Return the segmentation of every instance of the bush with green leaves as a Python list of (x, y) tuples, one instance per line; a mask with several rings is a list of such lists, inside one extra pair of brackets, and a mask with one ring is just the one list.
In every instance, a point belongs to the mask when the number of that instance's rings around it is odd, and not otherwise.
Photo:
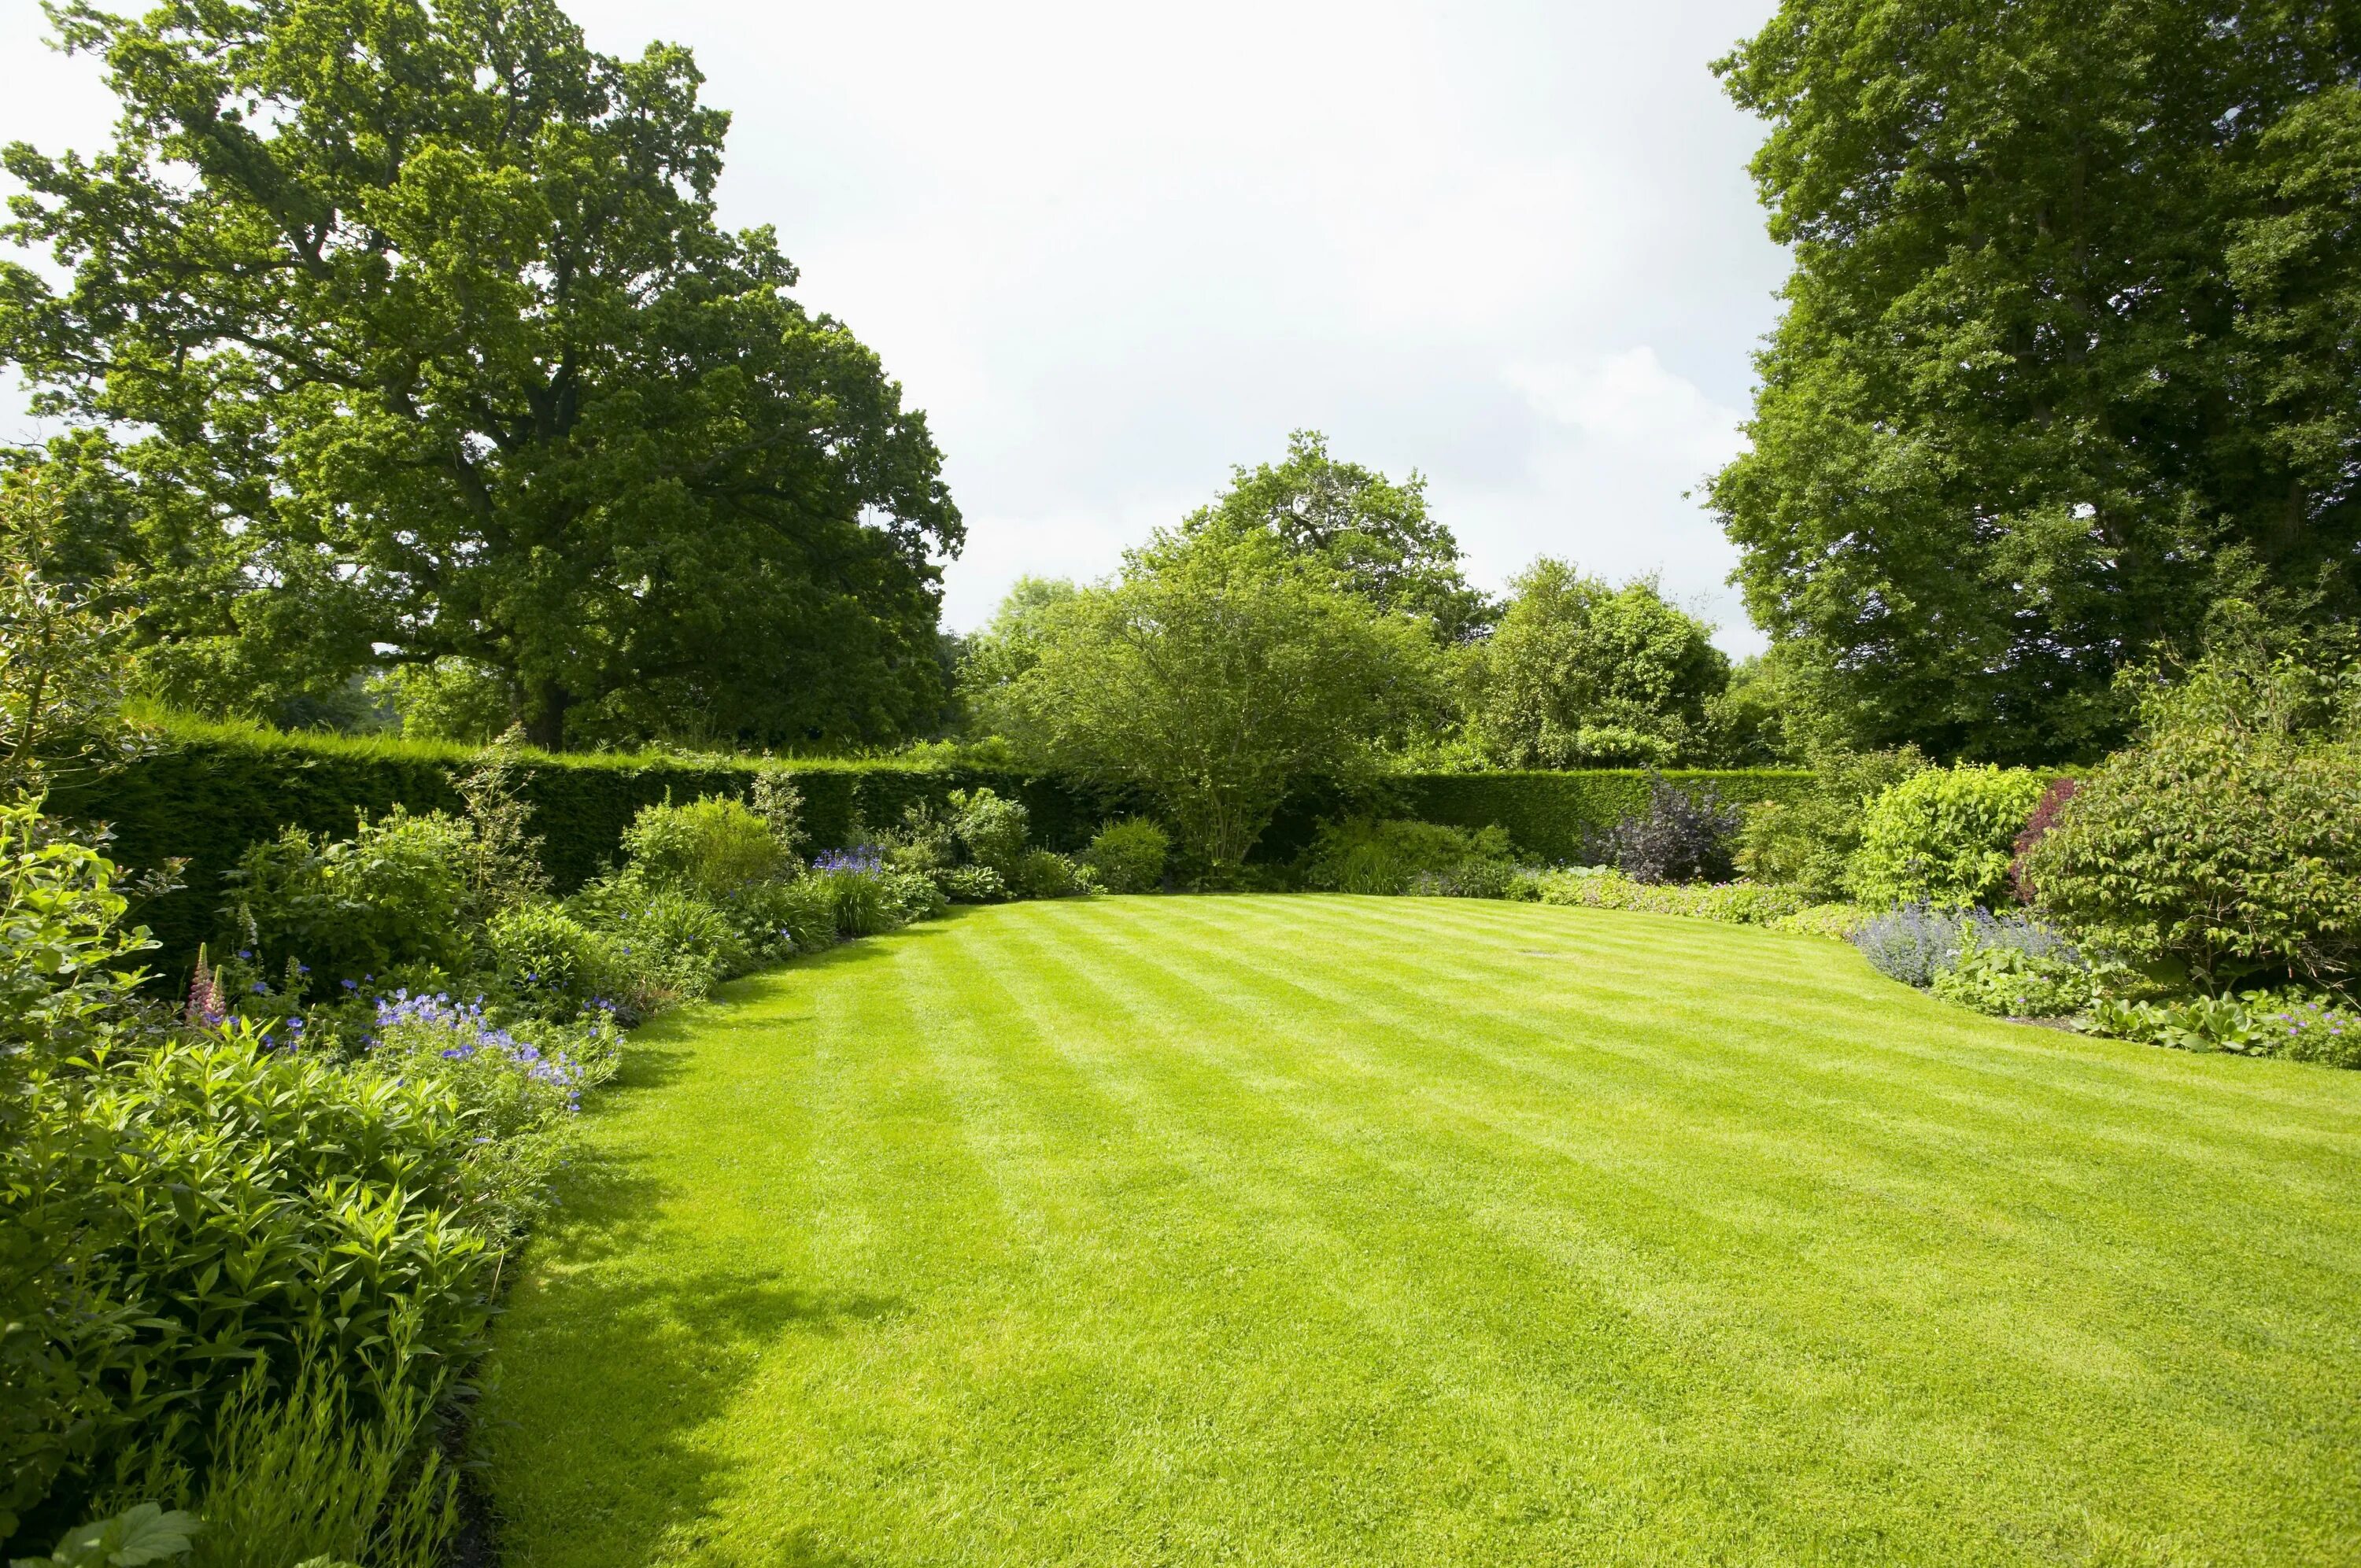
[(1018, 871), (1027, 851), (1030, 815), (1021, 803), (1003, 798), (988, 788), (951, 792), (950, 827), (969, 861), (994, 871), (1013, 884), (1019, 881)]
[(2090, 1025), (2098, 1032), (2120, 1038), (2190, 1050), (2279, 1057), (2343, 1069), (2361, 1069), (2361, 1010), (2324, 994), (2254, 989), (2241, 993), (2153, 1000), (2102, 995), (2089, 1008)]
[(1814, 903), (1796, 889), (1763, 885), (1742, 881), (1712, 884), (1641, 882), (1610, 868), (1581, 868), (1523, 873), (1511, 895), (1554, 905), (1675, 915), (1834, 938), (1849, 938), (1866, 916), (1853, 905)]
[(632, 972), (614, 942), (556, 904), (539, 902), (521, 905), (494, 917), (486, 927), (484, 941), (503, 995), (516, 1007), (537, 1017), (558, 1019), (576, 1017), (602, 1000), (638, 1007), (642, 1003)]
[[(0, 1231), (28, 1226), (41, 1250), (35, 1261), (62, 1280), (30, 1323), (37, 1399), (5, 1428), (7, 1509), (22, 1514), (38, 1502), (76, 1509), (135, 1452), (201, 1459), (204, 1432), (247, 1357), (277, 1358), (307, 1332), (356, 1376), (390, 1386), (471, 1362), (483, 1343), (497, 1247), (462, 1214), (500, 1199), (485, 1170), (483, 1136), (449, 1085), (346, 1067), (312, 1054), (263, 1048), (254, 1025), (234, 1018), (218, 1028), (159, 1038), (88, 1066), (57, 1069), (15, 1157)], [(70, 1231), (44, 1222), (62, 1207), (78, 1222)]]
[(1024, 851), (1015, 866), (1011, 889), (1018, 897), (1038, 899), (1084, 896), (1097, 890), (1095, 881), (1083, 865), (1072, 858), (1038, 848)]
[(2009, 894), (2016, 840), (2046, 791), (2048, 780), (2030, 770), (1965, 764), (1919, 773), (1886, 790), (1870, 802), (1862, 818), (1861, 840), (1848, 867), (1848, 882), (1858, 901), (1884, 908), (1916, 903), (1962, 908), (1993, 905)]
[(2361, 977), (2361, 756), (2350, 746), (2191, 724), (2168, 727), (2094, 770), (2025, 861), (2037, 907), (2087, 946), (2113, 951), (2169, 984), (2214, 992), (2267, 981), (2334, 988)]
[(285, 828), (278, 839), (252, 844), (225, 879), (233, 892), (222, 912), (236, 943), (258, 969), (274, 971), (289, 964), (305, 965), (324, 984), (405, 971), (461, 972), (467, 965), (472, 897), (467, 871), (473, 850), (471, 828), (464, 819), (438, 812), (413, 816), (398, 807), (380, 818), (361, 817), (351, 839), (326, 841), (299, 828)]
[(666, 804), (643, 807), (623, 836), (622, 845), (631, 872), (649, 885), (686, 892), (711, 903), (719, 903), (752, 886), (796, 876), (801, 870), (792, 845), (782, 841), (770, 821), (745, 803), (725, 796), (706, 795), (687, 806)]
[(1110, 893), (1130, 894), (1155, 892), (1161, 886), (1170, 850), (1170, 837), (1153, 821), (1136, 817), (1109, 823), (1094, 836), (1082, 860), (1100, 885)]
[(1750, 804), (1734, 846), (1735, 867), (1754, 883), (1793, 887), (1817, 903), (1848, 899), (1848, 867), (1861, 842), (1867, 803), (1930, 765), (1913, 747), (1894, 751), (1861, 752), (1830, 751), (1817, 759), (1809, 791)]
[(1321, 827), (1304, 865), (1304, 883), (1313, 889), (1367, 894), (1400, 894), (1415, 892), (1422, 877), (1456, 877), (1472, 862), (1487, 862), (1501, 867), (1500, 881), (1505, 887), (1510, 852), (1505, 831), (1495, 827), (1475, 830), (1411, 820), (1355, 817)]
[(2097, 981), (2090, 966), (2070, 949), (2037, 950), (2004, 943), (1986, 945), (1971, 926), (1951, 965), (1934, 973), (1928, 987), (1934, 996), (1992, 1015), (2023, 1018), (2062, 1018), (2082, 1014), (2097, 996)]

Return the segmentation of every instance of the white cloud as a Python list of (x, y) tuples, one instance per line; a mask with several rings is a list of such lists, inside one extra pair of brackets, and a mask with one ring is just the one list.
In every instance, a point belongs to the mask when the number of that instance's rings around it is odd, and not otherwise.
[[(688, 44), (709, 77), (707, 98), (734, 114), (721, 196), (727, 222), (773, 224), (803, 271), (801, 298), (848, 321), (930, 415), (972, 541), (948, 575), (948, 621), (977, 625), (1018, 572), (1104, 573), (1127, 544), (1219, 490), (1231, 465), (1278, 457), (1292, 427), (1324, 429), (1338, 453), (1399, 475), (1418, 467), (1479, 576), (1495, 584), (1542, 551), (1573, 554), (1598, 571), (1659, 570), (1681, 596), (1708, 595), (1733, 648), (1751, 642), (1726, 589), (1730, 546), (1682, 495), (1727, 447), (1728, 412), (1742, 407), (1784, 261), (1765, 237), (1743, 167), (1760, 129), (1725, 101), (1705, 65), (1769, 15), (1773, 0), (1690, 0), (1676, 7), (1594, 0), (1216, 0), (1186, 8), (913, 0), (889, 5), (569, 0), (596, 48), (633, 54), (653, 36)], [(91, 149), (109, 117), (93, 63), (46, 55), (35, 6), (0, 5), (0, 138)]]

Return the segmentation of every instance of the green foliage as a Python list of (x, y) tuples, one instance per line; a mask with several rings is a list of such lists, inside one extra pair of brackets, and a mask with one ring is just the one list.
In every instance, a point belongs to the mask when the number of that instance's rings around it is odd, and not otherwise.
[(1755, 620), (1815, 663), (1857, 744), (1920, 742), (1943, 754), (2042, 763), (2103, 749), (2129, 728), (2113, 677), (2125, 662), (2193, 645), (2224, 597), (2262, 592), (2287, 612), (2347, 619), (2361, 598), (2361, 499), (2351, 480), (2361, 454), (2361, 360), (2349, 328), (2361, 288), (2353, 171), (2361, 165), (2361, 35), (2340, 7), (2036, 0), (1972, 13), (1937, 0), (1792, 0), (1719, 68), (1736, 102), (1771, 122), (1752, 170), (1776, 237), (1795, 257), (1784, 316), (1764, 353), (1749, 445), (1710, 485), (1710, 499), (1742, 554), (1739, 575)]
[(1993, 1015), (2025, 1018), (2062, 1018), (2081, 1014), (2092, 1005), (2097, 992), (2091, 966), (2069, 951), (2028, 951), (2019, 947), (1985, 944), (1971, 927), (1954, 964), (1933, 974), (1928, 987), (1934, 996)]
[(637, 1003), (630, 968), (612, 942), (562, 907), (546, 902), (522, 905), (492, 918), (484, 934), (484, 945), (505, 996), (517, 1007), (535, 1016), (558, 1020), (577, 1016), (598, 1000)]
[(1148, 546), (1128, 554), (1121, 578), (1046, 611), (1032, 665), (991, 696), (985, 718), (1037, 763), (1111, 786), (1130, 786), (1160, 798), (1190, 850), (1217, 870), (1241, 864), (1293, 784), (1310, 777), (1342, 779), (1370, 774), (1380, 745), (1435, 709), (1439, 655), (1419, 623), (1336, 590), (1325, 571), (1291, 551), (1268, 531), (1212, 527), (1159, 534)]
[(126, 684), (124, 653), (133, 627), (129, 610), (110, 604), (109, 584), (73, 579), (62, 548), (62, 504), (54, 486), (42, 477), (0, 471), (0, 798), (38, 792), (55, 775), (119, 762), (137, 753), (140, 736), (121, 717)]
[(1822, 753), (1806, 789), (1753, 804), (1739, 834), (1735, 854), (1738, 869), (1757, 882), (1795, 887), (1815, 900), (1834, 901), (1846, 897), (1848, 868), (1861, 844), (1868, 803), (1929, 766), (1914, 747), (1896, 751), (1860, 753), (1839, 751)]
[(733, 797), (707, 795), (689, 806), (659, 805), (643, 807), (623, 836), (622, 844), (631, 873), (650, 886), (680, 890), (717, 903), (755, 884), (778, 880), (800, 871), (791, 845), (781, 841), (765, 817)]
[(382, 1401), (357, 1396), (333, 1361), (300, 1354), (295, 1374), (277, 1387), (258, 1369), (249, 1372), (222, 1412), (196, 1515), (203, 1520), (191, 1568), (282, 1568), (365, 1562), (376, 1568), (441, 1568), (457, 1527), (457, 1476), (431, 1444), (432, 1399), (414, 1387), (400, 1387)]
[(1511, 583), (1515, 594), (1493, 637), (1468, 658), (1466, 705), (1470, 733), (1487, 758), (1507, 768), (1659, 765), (1702, 761), (1710, 745), (1707, 707), (1729, 684), (1729, 661), (1709, 641), (1709, 628), (1664, 600), (1653, 580), (1639, 579), (1616, 591), (1562, 561), (1543, 557)]
[(1859, 900), (1877, 907), (1920, 903), (1960, 907), (1994, 905), (2008, 895), (2017, 839), (2048, 787), (2043, 776), (2026, 770), (2003, 770), (1992, 765), (1964, 765), (1916, 773), (1870, 800), (1863, 817), (1861, 845), (1851, 858), (1847, 876)]
[(168, 1512), (153, 1502), (143, 1502), (115, 1517), (77, 1527), (61, 1538), (49, 1557), (15, 1559), (11, 1568), (43, 1568), (51, 1563), (76, 1568), (137, 1568), (141, 1565), (184, 1561), (203, 1526), (195, 1516), (178, 1510)]
[(2317, 994), (2253, 989), (2243, 993), (2152, 1000), (2101, 995), (2089, 1009), (2089, 1026), (2112, 1036), (2186, 1050), (2280, 1057), (2343, 1069), (2361, 1069), (2361, 1013), (2342, 1002)]
[(1021, 803), (1002, 798), (987, 788), (953, 792), (950, 797), (950, 827), (958, 843), (973, 862), (997, 872), (1004, 879), (1015, 883), (1026, 860), (1030, 816)]
[(516, 696), (511, 685), (497, 671), (466, 659), (446, 656), (425, 663), (398, 665), (368, 680), (366, 690), (394, 711), (401, 735), (475, 745), (485, 745), (506, 732), (516, 720)]
[(1443, 890), (1429, 883), (1448, 881), (1455, 892), (1463, 883), (1479, 880), (1481, 873), (1468, 873), (1469, 862), (1488, 862), (1503, 869), (1491, 879), (1504, 884), (1510, 854), (1507, 832), (1497, 827), (1472, 830), (1420, 821), (1358, 817), (1323, 827), (1305, 865), (1305, 884), (1314, 889), (1367, 894), (1396, 894)]
[(718, 906), (686, 891), (622, 881), (581, 895), (577, 902), (608, 933), (617, 951), (649, 991), (663, 1001), (703, 999), (719, 982), (750, 971), (758, 957), (736, 921)]
[(1324, 568), (1337, 586), (1383, 612), (1418, 616), (1445, 642), (1468, 642), (1483, 636), (1498, 615), (1498, 607), (1464, 579), (1456, 537), (1427, 512), (1424, 479), (1415, 472), (1400, 486), (1369, 468), (1331, 458), (1323, 434), (1304, 429), (1290, 435), (1288, 457), (1281, 464), (1234, 468), (1232, 488), (1183, 522), (1183, 531), (1266, 531), (1297, 554)]
[(324, 985), (420, 967), (456, 971), (466, 965), (469, 889), (467, 872), (473, 836), (465, 821), (439, 813), (412, 817), (398, 806), (383, 818), (361, 818), (352, 839), (324, 842), (301, 828), (288, 828), (276, 839), (249, 846), (228, 878), (232, 896), (222, 911), (227, 938), (267, 971), (291, 962), (309, 967)]
[(520, 746), (480, 752), (452, 745), (389, 738), (357, 739), (172, 718), (162, 724), (164, 745), (110, 773), (63, 782), (51, 799), (58, 814), (114, 824), (114, 852), (126, 865), (150, 869), (186, 856), (185, 889), (142, 906), (169, 961), (185, 966), (214, 931), (214, 911), (225, 894), (221, 879), (250, 844), (276, 839), (286, 825), (333, 837), (349, 832), (357, 810), (377, 817), (400, 804), (414, 814), (467, 809), (459, 791), (469, 776), (500, 761), (517, 800), (529, 808), (539, 860), (559, 892), (571, 892), (596, 879), (617, 861), (622, 835), (645, 806), (709, 795), (744, 799), (762, 816), (764, 789), (770, 789), (788, 841), (841, 845), (856, 841), (862, 823), (894, 823), (915, 803), (940, 806), (956, 788), (987, 787), (1027, 806), (1035, 840), (1052, 849), (1080, 849), (1114, 803), (1104, 792), (1060, 779), (884, 762), (802, 762), (782, 765), (754, 759), (582, 752), (557, 758)]
[(1011, 893), (1025, 898), (1060, 898), (1081, 896), (1094, 892), (1094, 881), (1075, 859), (1045, 850), (1036, 849), (1026, 851), (1018, 860), (1008, 883)]
[(1581, 861), (1599, 834), (1648, 808), (1653, 781), (1659, 777), (1684, 790), (1710, 791), (1729, 805), (1750, 806), (1806, 797), (1814, 786), (1812, 776), (1794, 770), (1699, 771), (1589, 770), (1585, 771), (1412, 775), (1389, 780), (1401, 813), (1425, 821), (1470, 828), (1503, 827), (1521, 857), (1555, 864)]
[(1109, 893), (1132, 894), (1156, 892), (1162, 884), (1170, 847), (1169, 836), (1153, 821), (1135, 817), (1110, 823), (1094, 836), (1082, 860), (1099, 883)]
[(1714, 884), (1640, 882), (1618, 871), (1584, 869), (1542, 872), (1532, 876), (1520, 894), (1546, 904), (1675, 915), (1837, 938), (1849, 937), (1866, 916), (1854, 905), (1815, 903), (1798, 890), (1742, 882)]
[(55, 1271), (33, 1329), (41, 1406), (7, 1434), (6, 1469), (16, 1511), (48, 1495), (85, 1496), (126, 1448), (192, 1458), (246, 1363), (276, 1357), (307, 1333), (357, 1376), (384, 1387), (432, 1376), (472, 1360), (488, 1322), (494, 1249), (462, 1211), (502, 1200), (460, 1102), (445, 1087), (259, 1047), (253, 1027), (233, 1019), (224, 1029), (55, 1071), (16, 1153), (0, 1230), (31, 1236), (40, 1268)]
[(85, 549), (115, 554), (137, 572), (149, 669), (180, 701), (249, 713), (335, 692), (390, 648), (401, 663), (465, 658), (516, 689), (530, 733), (543, 746), (657, 735), (771, 743), (887, 740), (931, 720), (940, 707), (936, 554), (956, 552), (963, 533), (926, 426), (861, 342), (787, 297), (796, 275), (767, 227), (728, 233), (714, 217), (726, 115), (698, 104), (699, 74), (685, 49), (657, 44), (633, 60), (597, 54), (552, 0), (489, 6), (394, 0), (335, 18), (280, 5), (175, 6), (134, 18), (60, 7), (63, 42), (101, 58), (123, 110), (114, 145), (91, 160), (8, 148), (5, 166), (25, 190), (6, 237), (49, 251), (71, 276), (60, 283), (15, 262), (0, 269), (0, 354), (35, 381), (45, 411), (72, 422), (47, 453), (73, 496)]
[(2318, 984), (2343, 983), (2361, 967), (2361, 758), (2347, 747), (2175, 724), (2093, 770), (2026, 861), (2037, 907), (2085, 944), (2214, 992), (2260, 977), (2294, 978)]

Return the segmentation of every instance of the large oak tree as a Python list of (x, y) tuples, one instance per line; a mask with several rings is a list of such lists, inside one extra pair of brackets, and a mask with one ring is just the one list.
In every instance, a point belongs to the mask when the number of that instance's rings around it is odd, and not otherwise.
[(698, 103), (699, 76), (686, 51), (659, 44), (633, 60), (598, 55), (547, 0), (176, 0), (133, 21), (78, 5), (51, 10), (67, 46), (102, 55), (123, 110), (115, 144), (92, 159), (10, 147), (5, 163), (25, 186), (11, 236), (50, 247), (66, 278), (0, 269), (0, 350), (76, 428), (44, 453), (67, 493), (86, 569), (128, 565), (154, 668), (181, 700), (247, 708), (338, 684), (367, 665), (463, 658), (501, 674), (540, 743), (679, 732), (765, 743), (884, 740), (929, 721), (940, 705), (938, 560), (962, 538), (925, 422), (848, 330), (788, 298), (796, 275), (768, 228), (725, 232), (713, 209), (727, 115)]
[(2258, 598), (2290, 619), (2349, 619), (2361, 600), (2361, 6), (2337, 0), (1787, 0), (1767, 27), (1720, 66), (1733, 96), (1773, 126), (1752, 167), (1774, 234), (1795, 255), (1784, 315), (1763, 354), (1750, 450), (1714, 480), (1710, 496), (1743, 554), (1740, 575), (1754, 620), (1817, 663), (1857, 739), (2009, 760), (2053, 758), (2103, 747), (2129, 723), (2113, 684), (2123, 667), (2196, 647), (2216, 604)]

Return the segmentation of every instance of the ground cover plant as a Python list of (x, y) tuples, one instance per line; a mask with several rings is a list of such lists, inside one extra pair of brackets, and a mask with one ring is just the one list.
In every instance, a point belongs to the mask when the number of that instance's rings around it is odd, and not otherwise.
[(2351, 1301), (2361, 1278), (2361, 1078), (2006, 1026), (1893, 985), (1844, 944), (1641, 914), (1466, 901), (1291, 896), (1039, 903), (983, 908), (751, 981), (736, 1009), (653, 1025), (502, 1323), (489, 1472), (515, 1563), (995, 1563), (2331, 1562), (2361, 1547)]

